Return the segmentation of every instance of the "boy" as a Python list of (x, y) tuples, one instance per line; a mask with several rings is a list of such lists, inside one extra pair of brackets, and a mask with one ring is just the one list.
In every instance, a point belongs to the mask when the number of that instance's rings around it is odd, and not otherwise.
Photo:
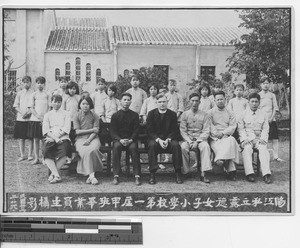
[(35, 158), (33, 162), (32, 161), (32, 165), (40, 163), (39, 162), (39, 158), (40, 140), (43, 140), (42, 128), (42, 124), (44, 116), (50, 109), (51, 97), (44, 89), (45, 89), (45, 83), (46, 81), (44, 77), (40, 76), (41, 77), (36, 78), (37, 91), (35, 91), (32, 95), (31, 101), (28, 107), (31, 109), (32, 114), (29, 122), (28, 137), (34, 140), (34, 152)]
[(108, 97), (106, 93), (105, 94), (105, 90), (106, 84), (105, 79), (101, 78), (97, 83), (97, 91), (92, 94), (91, 95), (91, 99), (93, 100), (94, 106), (94, 111), (100, 118), (101, 112), (101, 106), (104, 100)]
[(258, 109), (260, 102), (260, 95), (257, 93), (251, 93), (249, 96), (249, 108), (242, 114), (238, 124), (239, 135), (240, 135), (241, 146), (243, 149), (242, 153), (243, 157), (245, 171), (246, 177), (249, 182), (255, 182), (254, 173), (252, 163), (252, 158), (253, 148), (257, 148), (259, 151), (259, 159), (261, 163), (261, 167), (262, 173), (265, 183), (270, 184), (271, 182), (270, 159), (269, 153), (267, 147), (269, 127), (267, 114), (263, 111)]
[(138, 75), (133, 75), (130, 82), (132, 86), (133, 87), (129, 89), (125, 92), (131, 94), (132, 98), (130, 108), (133, 111), (139, 114), (141, 114), (140, 113), (143, 103), (147, 98), (147, 94), (143, 89), (139, 88), (140, 81), (139, 80), (137, 76)]
[(213, 102), (214, 106), (216, 106), (215, 101), (215, 94), (220, 93), (218, 92), (222, 91), (223, 87), (222, 82), (220, 80), (216, 80), (213, 86), (213, 94), (209, 96), (209, 99)]
[[(17, 161), (19, 162), (25, 160), (25, 140), (30, 138), (27, 135), (28, 125), (31, 114), (31, 112), (29, 108), (28, 108), (32, 95), (33, 91), (31, 87), (31, 77), (29, 76), (24, 76), (22, 79), (23, 89), (17, 93), (13, 106), (16, 110), (17, 111), (17, 115), (15, 127), (14, 132), (14, 138), (19, 140), (20, 156)], [(33, 160), (32, 151), (33, 145), (33, 141), (31, 138), (29, 141), (28, 162), (29, 161)]]
[(58, 94), (62, 96), (63, 100), (66, 95), (67, 90), (67, 86), (68, 82), (67, 83), (66, 77), (60, 77), (59, 80), (59, 87), (61, 88), (54, 90), (54, 91), (52, 95)]
[(108, 97), (104, 100), (101, 106), (100, 117), (103, 122), (107, 122), (110, 123), (112, 115), (120, 109), (120, 101), (114, 97), (117, 92), (117, 88), (115, 85), (111, 84), (110, 84), (107, 89), (107, 93)]
[(167, 108), (175, 112), (177, 116), (178, 121), (179, 120), (181, 115), (183, 112), (184, 111), (183, 100), (182, 96), (178, 93), (176, 91), (176, 81), (172, 79), (170, 79), (168, 85), (168, 90), (169, 90), (165, 95), (168, 101)]
[(272, 143), (274, 155), (274, 160), (278, 162), (283, 162), (283, 161), (280, 157), (279, 159), (278, 151), (279, 147), (278, 142), (278, 130), (275, 117), (278, 112), (279, 114), (279, 109), (277, 104), (276, 97), (274, 94), (269, 91), (270, 83), (267, 77), (262, 77), (261, 80), (261, 87), (262, 91), (259, 94), (261, 98), (260, 103), (260, 109), (266, 112), (268, 116), (269, 126), (270, 126), (269, 131), (269, 139)]

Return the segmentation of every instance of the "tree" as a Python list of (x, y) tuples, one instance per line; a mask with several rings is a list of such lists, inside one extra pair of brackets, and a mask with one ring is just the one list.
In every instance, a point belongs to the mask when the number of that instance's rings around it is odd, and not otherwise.
[(291, 9), (275, 9), (249, 9), (237, 10), (238, 13), (243, 22), (238, 27), (246, 28), (247, 33), (241, 36), (239, 40), (232, 41), (235, 47), (235, 51), (232, 56), (227, 59), (230, 72), (239, 74), (242, 73), (246, 74), (246, 83), (249, 88), (255, 88), (259, 86), (259, 80), (262, 75), (266, 75), (273, 83), (282, 83), (288, 88), (290, 84), (290, 79), (288, 73), (290, 69), (291, 55), (291, 38), (290, 33)]

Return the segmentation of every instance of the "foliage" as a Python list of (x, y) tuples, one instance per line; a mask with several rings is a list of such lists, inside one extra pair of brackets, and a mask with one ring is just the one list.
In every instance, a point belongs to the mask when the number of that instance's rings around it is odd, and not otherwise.
[(232, 56), (227, 59), (230, 73), (246, 73), (246, 81), (249, 88), (256, 88), (259, 84), (259, 80), (262, 75), (266, 75), (273, 83), (283, 83), (287, 88), (291, 82), (287, 71), (290, 69), (290, 53), (291, 49), (290, 44), (291, 39), (290, 34), (290, 24), (291, 16), (290, 9), (272, 9), (249, 9), (237, 10), (242, 21), (239, 27), (245, 28), (249, 32), (241, 36), (240, 40), (236, 40), (232, 41), (235, 47), (235, 51)]
[[(139, 69), (134, 69), (130, 72), (131, 76), (132, 74), (137, 75), (141, 84), (138, 86), (147, 92), (149, 87), (152, 83), (157, 83), (160, 89), (163, 86), (167, 85), (168, 82), (167, 73), (163, 70), (157, 67), (142, 67)], [(117, 92), (117, 98), (124, 92), (131, 87), (130, 81), (131, 79), (130, 74), (129, 77), (125, 77), (121, 75), (119, 75), (117, 81), (116, 80)]]
[(10, 92), (12, 93), (8, 93), (4, 94), (4, 103), (5, 101), (4, 108), (4, 134), (12, 134), (14, 129), (16, 117), (16, 113), (14, 108), (13, 107), (14, 100), (16, 93)]

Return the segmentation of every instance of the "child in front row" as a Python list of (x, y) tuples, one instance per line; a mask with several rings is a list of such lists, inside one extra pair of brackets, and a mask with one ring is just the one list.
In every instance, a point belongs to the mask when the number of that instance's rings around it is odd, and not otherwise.
[[(79, 88), (78, 84), (73, 81), (70, 81), (67, 86), (66, 89), (66, 95), (62, 102), (62, 106), (61, 108), (69, 113), (71, 121), (71, 129), (70, 134), (71, 144), (74, 145), (75, 141), (75, 133), (73, 121), (76, 116), (78, 112), (78, 105), (80, 98), (79, 92)], [(66, 163), (69, 164), (71, 163), (72, 157), (75, 157), (75, 150), (74, 146), (72, 146), (72, 150), (73, 154), (71, 153), (68, 154)]]
[(25, 139), (29, 139), (29, 144), (28, 159), (29, 161), (33, 160), (32, 152), (33, 144), (33, 140), (28, 137), (27, 134), (29, 120), (31, 115), (31, 111), (28, 107), (32, 96), (33, 91), (31, 87), (31, 77), (25, 75), (22, 79), (23, 89), (17, 93), (13, 106), (15, 108), (17, 112), (17, 116), (14, 131), (14, 138), (19, 140), (20, 157), (19, 157), (17, 161), (19, 162), (25, 160)]
[(206, 113), (215, 106), (214, 102), (209, 98), (211, 92), (210, 87), (207, 83), (202, 83), (199, 89), (199, 92), (201, 96), (200, 101), (199, 110), (200, 110)]
[(280, 113), (279, 110), (275, 94), (274, 94), (269, 91), (270, 85), (269, 79), (267, 77), (263, 77), (260, 81), (261, 81), (261, 87), (262, 91), (259, 94), (261, 98), (260, 101), (260, 109), (264, 111), (267, 113), (269, 122), (269, 139), (272, 143), (274, 156), (274, 160), (279, 162), (283, 162), (285, 160), (282, 160), (279, 156), (278, 151), (279, 153), (278, 134), (278, 129), (276, 121), (276, 114)]
[(103, 101), (101, 105), (100, 116), (101, 120), (104, 122), (110, 123), (112, 115), (118, 111), (120, 109), (121, 109), (119, 100), (115, 98), (115, 96), (117, 92), (117, 88), (115, 85), (111, 84), (109, 84), (107, 88), (107, 95), (108, 97)]
[(28, 137), (34, 140), (34, 155), (35, 157), (33, 163), (32, 161), (32, 165), (40, 163), (39, 158), (40, 140), (43, 144), (42, 124), (44, 116), (50, 109), (51, 101), (51, 95), (45, 91), (45, 85), (46, 81), (44, 77), (40, 76), (40, 77), (36, 78), (37, 91), (35, 91), (32, 95), (31, 101), (29, 106), (31, 109), (32, 114), (30, 118), (28, 132)]

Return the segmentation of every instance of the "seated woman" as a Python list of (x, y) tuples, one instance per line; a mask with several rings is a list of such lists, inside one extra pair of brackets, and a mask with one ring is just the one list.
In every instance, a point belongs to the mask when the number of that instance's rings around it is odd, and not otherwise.
[(102, 171), (103, 167), (102, 160), (102, 155), (99, 149), (100, 147), (100, 141), (98, 137), (99, 127), (99, 117), (95, 113), (90, 110), (94, 108), (93, 100), (89, 97), (83, 97), (79, 102), (79, 111), (74, 120), (74, 128), (76, 132), (77, 136), (75, 144), (76, 149), (79, 154), (80, 158), (78, 162), (77, 169), (78, 174), (88, 175), (89, 176), (86, 181), (86, 183), (95, 185), (99, 183), (95, 176), (95, 171)]
[(71, 124), (70, 116), (68, 112), (61, 109), (62, 101), (62, 96), (56, 94), (51, 97), (51, 104), (53, 108), (52, 110), (45, 114), (42, 127), (43, 134), (46, 138), (45, 139), (44, 155), (45, 163), (51, 171), (51, 174), (48, 179), (51, 184), (60, 182), (61, 178), (58, 171), (64, 165), (66, 161), (67, 155), (70, 152), (71, 146), (69, 135)]

